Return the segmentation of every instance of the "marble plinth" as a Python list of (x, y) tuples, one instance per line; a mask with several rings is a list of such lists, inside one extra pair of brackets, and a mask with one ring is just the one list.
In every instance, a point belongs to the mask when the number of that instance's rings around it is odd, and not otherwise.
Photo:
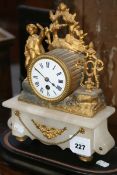
[[(15, 97), (4, 102), (3, 101), (3, 106), (11, 109), (12, 110), (11, 117), (8, 122), (9, 127), (11, 128), (12, 132), (13, 135), (19, 138), (23, 138), (25, 136), (29, 137), (32, 139), (37, 139), (41, 141), (43, 143), (50, 145), (55, 144), (53, 145), (57, 145), (63, 149), (68, 148), (70, 148), (72, 152), (74, 152), (79, 155), (89, 157), (95, 152), (102, 155), (106, 154), (115, 144), (113, 137), (110, 134), (107, 127), (107, 119), (114, 113), (115, 109), (112, 107), (107, 106), (102, 110), (95, 115), (94, 118), (88, 118), (55, 110), (24, 102), (18, 100), (18, 96)], [(72, 145), (76, 144), (78, 138), (79, 140), (80, 138), (80, 143), (86, 143), (87, 148), (87, 152), (81, 151), (76, 152)], [(82, 128), (84, 132), (80, 132), (78, 131)]]

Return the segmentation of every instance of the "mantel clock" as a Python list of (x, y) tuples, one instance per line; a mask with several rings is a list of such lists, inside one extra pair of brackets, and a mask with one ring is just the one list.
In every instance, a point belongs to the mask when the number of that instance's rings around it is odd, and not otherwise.
[[(11, 129), (14, 136), (21, 141), (29, 137), (32, 139), (37, 139), (48, 145), (57, 145), (63, 149), (68, 148), (75, 154), (79, 155), (80, 159), (84, 161), (91, 161), (95, 152), (101, 155), (105, 155), (115, 144), (113, 137), (110, 134), (107, 128), (107, 119), (114, 113), (115, 109), (112, 107), (106, 105), (102, 91), (99, 85), (99, 72), (104, 68), (103, 62), (97, 57), (92, 41), (87, 46), (85, 43), (85, 38), (86, 34), (80, 28), (79, 23), (75, 20), (76, 14), (71, 14), (68, 8), (64, 3), (60, 3), (55, 13), (50, 10), (50, 17), (51, 23), (49, 27), (42, 27), (39, 23), (27, 25), (26, 29), (29, 35), (25, 45), (25, 50), (24, 54), (26, 59), (25, 64), (27, 71), (27, 76), (22, 85), (22, 92), (17, 96), (3, 103), (4, 106), (12, 109), (12, 113), (7, 125), (11, 128)], [(48, 45), (48, 50), (46, 53), (43, 45), (44, 40)]]

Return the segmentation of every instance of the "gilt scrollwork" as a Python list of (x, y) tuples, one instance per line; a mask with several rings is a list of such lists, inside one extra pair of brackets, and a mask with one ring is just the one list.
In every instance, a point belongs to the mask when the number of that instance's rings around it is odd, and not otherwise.
[(88, 90), (92, 90), (96, 88), (98, 89), (99, 87), (99, 72), (103, 70), (104, 66), (103, 62), (99, 59), (97, 58), (95, 49), (94, 48), (93, 43), (91, 42), (88, 47), (86, 53), (86, 59), (84, 65), (84, 71), (82, 76), (81, 85), (81, 86), (86, 88)]
[(63, 134), (67, 129), (65, 126), (63, 129), (61, 129), (50, 127), (47, 126), (35, 121), (36, 120), (32, 120), (32, 121), (36, 127), (36, 128), (40, 130), (44, 137), (48, 138), (46, 139), (51, 139)]

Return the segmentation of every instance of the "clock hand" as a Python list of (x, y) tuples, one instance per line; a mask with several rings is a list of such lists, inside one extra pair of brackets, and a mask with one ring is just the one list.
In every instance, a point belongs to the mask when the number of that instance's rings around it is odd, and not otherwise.
[(52, 84), (52, 86), (54, 86), (57, 90), (57, 88), (54, 83), (51, 82), (48, 77), (44, 77), (42, 73), (37, 69), (34, 67), (35, 70), (41, 75), (42, 75), (46, 82), (48, 82)]
[(50, 82), (52, 85), (53, 86), (57, 88), (54, 83), (52, 83), (49, 79), (48, 82)]
[(45, 81), (51, 83), (52, 86), (56, 87), (55, 84), (50, 81), (48, 77), (45, 77)]
[(45, 79), (45, 78), (41, 72), (37, 69), (34, 67), (35, 70)]

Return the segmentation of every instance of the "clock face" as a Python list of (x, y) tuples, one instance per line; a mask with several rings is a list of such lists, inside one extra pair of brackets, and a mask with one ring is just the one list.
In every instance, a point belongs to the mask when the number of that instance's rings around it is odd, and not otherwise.
[(52, 59), (47, 58), (45, 57), (46, 58), (37, 59), (32, 65), (30, 71), (30, 76), (29, 74), (30, 80), (28, 80), (32, 83), (30, 83), (35, 93), (40, 97), (46, 100), (52, 101), (56, 101), (61, 98), (64, 93), (65, 93), (67, 79), (66, 81), (66, 74), (62, 67), (61, 66), (58, 62)]

